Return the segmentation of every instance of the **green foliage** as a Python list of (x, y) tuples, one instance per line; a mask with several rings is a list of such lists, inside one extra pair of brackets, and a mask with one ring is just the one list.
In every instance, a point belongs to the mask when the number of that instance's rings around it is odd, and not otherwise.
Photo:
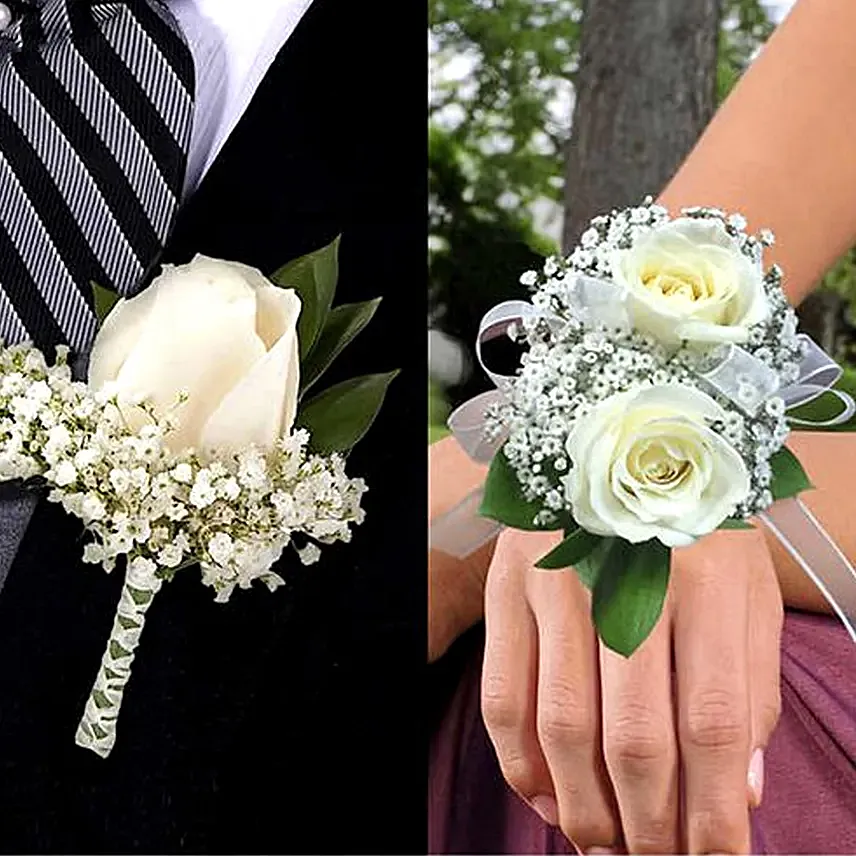
[[(282, 287), (295, 289), (301, 300), (301, 309), (298, 325), (298, 335), (302, 380), (300, 395), (317, 382), (340, 354), (370, 322), (376, 311), (381, 299), (333, 307), (338, 280), (339, 266), (338, 259), (340, 236), (326, 246), (289, 262), (270, 276), (270, 281)], [(296, 425), (309, 431), (311, 450), (321, 454), (336, 452), (347, 454), (368, 431), (381, 409), (389, 384), (398, 375), (398, 370), (386, 373), (367, 375), (350, 379), (324, 390), (305, 403), (301, 400), (297, 414)]]
[(608, 548), (601, 552), (602, 558), (592, 592), (592, 617), (599, 636), (606, 647), (628, 658), (651, 633), (660, 617), (669, 581), (671, 550), (656, 540), (634, 545), (615, 537), (610, 539)]
[(791, 498), (813, 487), (808, 477), (798, 459), (787, 447), (784, 447), (771, 457), (770, 462), (773, 475), (770, 489), (774, 499), (778, 500)]
[(298, 328), (301, 360), (305, 359), (312, 349), (330, 313), (338, 278), (338, 252), (340, 237), (337, 237), (331, 244), (292, 261), (282, 267), (270, 276), (271, 281), (280, 286), (294, 289), (301, 298), (302, 304)]
[(334, 452), (347, 453), (365, 436), (381, 409), (389, 385), (399, 372), (394, 371), (389, 373), (362, 376), (345, 381), (329, 388), (307, 402), (298, 415), (297, 426), (307, 429), (311, 436), (310, 445), (313, 451), (323, 454)]
[(480, 510), (481, 515), (513, 528), (528, 531), (543, 531), (546, 527), (534, 525), (533, 521), (540, 510), (540, 504), (526, 499), (518, 479), (505, 454), (500, 450), (493, 457), (486, 480)]
[(93, 294), (95, 312), (99, 328), (121, 297), (117, 293), (106, 288), (91, 280), (90, 284)]
[(549, 106), (567, 90), (576, 69), (580, 29), (580, 2), (576, 0), (429, 0), (429, 32), (433, 38), (435, 66), (442, 66), (451, 56), (472, 66), (464, 86), (457, 81), (435, 83), (429, 116), (433, 124), (438, 121), (453, 130), (453, 138), (467, 164), (474, 200), (496, 202), (501, 195), (516, 194), (515, 209), (542, 195), (558, 198), (562, 182), (557, 180), (567, 133), (567, 117), (555, 117)]

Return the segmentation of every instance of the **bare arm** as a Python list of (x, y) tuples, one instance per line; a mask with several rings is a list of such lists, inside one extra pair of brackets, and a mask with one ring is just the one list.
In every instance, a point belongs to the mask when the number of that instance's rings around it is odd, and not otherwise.
[(660, 197), (660, 202), (672, 211), (688, 205), (709, 205), (744, 214), (753, 229), (768, 227), (774, 231), (778, 245), (766, 253), (769, 260), (778, 262), (785, 270), (785, 287), (793, 303), (798, 304), (836, 260), (856, 242), (856, 4), (847, 0), (800, 0), (769, 41), (706, 129), (693, 151)]

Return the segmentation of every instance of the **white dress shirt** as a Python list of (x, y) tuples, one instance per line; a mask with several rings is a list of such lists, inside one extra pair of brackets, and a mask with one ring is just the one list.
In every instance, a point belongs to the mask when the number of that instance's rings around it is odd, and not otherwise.
[(196, 77), (196, 102), (185, 184), (185, 196), (190, 195), (198, 186), (248, 106), (256, 90), (278, 54), (311, 4), (312, 0), (167, 0), (167, 4), (179, 22), (194, 58)]

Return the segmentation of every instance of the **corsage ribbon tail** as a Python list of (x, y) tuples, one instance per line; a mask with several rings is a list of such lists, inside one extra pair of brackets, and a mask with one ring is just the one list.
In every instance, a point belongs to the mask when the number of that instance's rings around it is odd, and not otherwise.
[(431, 521), (429, 529), (429, 547), (459, 559), (468, 557), (498, 535), (503, 528), (501, 524), (479, 515), (479, 508), (483, 495), (483, 488), (477, 488), (450, 510)]
[(78, 746), (90, 749), (103, 758), (110, 754), (116, 739), (116, 729), (125, 687), (131, 675), (131, 667), (144, 625), (145, 615), (162, 585), (162, 580), (149, 572), (139, 572), (130, 558), (110, 637), (94, 684), (77, 731), (75, 741)]
[(856, 569), (810, 511), (798, 497), (778, 501), (759, 515), (764, 524), (768, 527), (818, 588), (844, 625), (852, 639), (856, 643)]

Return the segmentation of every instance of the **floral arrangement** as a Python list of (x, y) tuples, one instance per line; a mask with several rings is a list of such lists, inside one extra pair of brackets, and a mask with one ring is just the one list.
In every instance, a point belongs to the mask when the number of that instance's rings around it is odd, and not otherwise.
[(369, 323), (380, 301), (332, 306), (338, 275), (338, 241), (282, 268), (269, 279), (247, 266), (198, 256), (187, 266), (169, 267), (141, 294), (127, 301), (94, 286), (102, 323), (89, 358), (88, 383), (73, 380), (66, 347), (58, 347), (54, 366), (29, 343), (0, 349), (0, 478), (49, 488), (46, 497), (80, 519), (91, 537), (82, 559), (111, 571), (121, 560), (126, 575), (110, 638), (77, 731), (76, 742), (106, 758), (114, 744), (120, 707), (147, 613), (164, 582), (184, 568), (199, 567), (203, 584), (214, 589), (217, 603), (227, 601), (235, 588), (249, 588), (256, 579), (273, 591), (284, 581), (272, 568), (288, 545), (305, 565), (318, 561), (321, 546), (351, 540), (352, 527), (363, 522), (364, 481), (347, 475), (344, 456), (370, 428), (394, 373), (358, 378), (336, 385), (305, 401), (305, 395), (343, 349)]
[[(774, 243), (772, 233), (747, 234), (744, 217), (710, 208), (688, 208), (675, 219), (649, 198), (640, 206), (596, 217), (568, 258), (548, 258), (542, 271), (526, 271), (520, 281), (532, 290), (531, 304), (514, 302), (496, 307), (484, 320), (478, 346), (496, 335), (507, 334), (527, 347), (515, 376), (490, 375), (499, 391), (467, 404), (449, 420), (453, 430), (476, 423), (493, 457), (481, 500), (480, 515), (523, 530), (562, 530), (565, 539), (536, 565), (547, 570), (573, 567), (592, 592), (592, 616), (602, 641), (612, 649), (628, 656), (642, 643), (659, 619), (668, 584), (672, 549), (690, 544), (714, 530), (747, 528), (777, 500), (793, 497), (810, 487), (809, 478), (785, 444), (798, 406), (827, 392), (841, 371), (809, 338), (797, 332), (797, 320), (783, 293), (781, 268), (763, 269), (763, 248)], [(845, 408), (828, 424), (844, 422), (853, 414), (853, 401), (836, 391)]]

